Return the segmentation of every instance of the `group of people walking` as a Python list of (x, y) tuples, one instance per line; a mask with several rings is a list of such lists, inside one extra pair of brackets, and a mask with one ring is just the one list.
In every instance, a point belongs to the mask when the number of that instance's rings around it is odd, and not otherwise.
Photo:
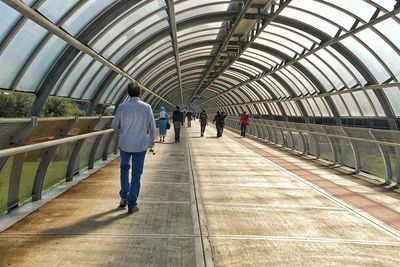
[[(148, 149), (152, 149), (154, 145), (154, 140), (156, 136), (156, 127), (153, 112), (150, 105), (140, 100), (141, 90), (140, 85), (136, 82), (131, 82), (127, 88), (127, 92), (130, 97), (129, 101), (122, 104), (117, 108), (116, 113), (112, 122), (112, 128), (119, 132), (120, 166), (120, 189), (119, 194), (121, 199), (119, 205), (122, 209), (128, 206), (128, 213), (133, 213), (138, 211), (137, 201), (139, 196), (140, 188), (140, 181), (143, 170), (145, 155)], [(201, 131), (200, 136), (203, 137), (208, 120), (208, 116), (205, 110), (195, 116), (192, 112), (184, 113), (180, 111), (180, 107), (177, 106), (172, 115), (172, 120), (175, 133), (175, 142), (180, 142), (180, 131), (186, 116), (188, 121), (188, 127), (191, 127), (191, 120), (197, 117), (200, 121)], [(165, 142), (167, 131), (170, 127), (168, 114), (162, 106), (159, 113), (159, 128), (160, 142)], [(224, 130), (226, 114), (218, 111), (213, 120), (217, 129), (217, 138), (221, 137)], [(246, 129), (249, 119), (247, 114), (244, 111), (240, 118), (241, 135), (245, 138)], [(129, 183), (129, 171), (132, 164), (132, 171), (131, 180)]]

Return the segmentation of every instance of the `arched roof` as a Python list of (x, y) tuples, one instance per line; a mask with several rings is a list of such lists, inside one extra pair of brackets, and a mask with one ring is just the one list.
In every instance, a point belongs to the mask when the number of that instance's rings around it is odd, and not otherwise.
[(37, 115), (49, 95), (90, 102), (89, 113), (100, 103), (116, 105), (125, 99), (125, 87), (130, 80), (138, 80), (147, 90), (144, 98), (157, 109), (159, 105), (189, 105), (212, 110), (223, 109), (231, 113), (246, 111), (254, 114), (289, 117), (304, 117), (306, 122), (311, 117), (330, 117), (339, 125), (342, 118), (385, 118), (392, 129), (396, 129), (395, 119), (400, 116), (400, 34), (399, 0), (351, 0), (345, 1), (323, 0), (145, 0), (1, 0), (0, 7), (0, 90), (32, 93), (37, 95), (30, 114)]

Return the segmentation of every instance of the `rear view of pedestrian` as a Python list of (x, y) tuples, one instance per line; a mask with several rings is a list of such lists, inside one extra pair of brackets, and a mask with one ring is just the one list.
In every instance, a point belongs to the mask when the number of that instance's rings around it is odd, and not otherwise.
[(248, 124), (249, 124), (249, 117), (246, 113), (246, 111), (244, 111), (240, 116), (240, 122), (239, 122), (241, 134), (242, 137), (245, 137), (246, 133), (246, 129)]
[(205, 110), (202, 110), (202, 111), (199, 116), (200, 123), (201, 129), (201, 137), (204, 137), (204, 134), (207, 123), (208, 118), (207, 114)]
[(180, 131), (183, 124), (183, 120), (184, 120), (182, 112), (180, 111), (180, 107), (178, 106), (176, 106), (176, 110), (173, 113), (173, 123), (175, 134), (175, 143), (180, 142)]

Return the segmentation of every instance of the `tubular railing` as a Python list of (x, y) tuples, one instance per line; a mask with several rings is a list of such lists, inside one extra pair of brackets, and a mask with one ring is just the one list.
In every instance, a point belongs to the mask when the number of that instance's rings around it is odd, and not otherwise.
[(109, 154), (117, 154), (118, 134), (110, 128), (113, 116), (97, 117), (38, 118), (34, 117), (30, 119), (0, 119), (0, 212), (11, 211), (22, 203), (31, 200), (35, 201), (41, 199), (42, 193), (63, 181), (71, 181), (75, 175), (85, 168), (92, 169), (96, 161), (107, 160)]
[[(337, 164), (353, 168), (355, 173), (363, 171), (385, 179), (385, 183), (389, 184), (395, 182), (400, 187), (400, 131), (383, 130), (351, 127), (333, 126), (267, 120), (251, 118), (247, 131), (250, 135), (284, 147), (299, 151), (306, 155), (310, 155), (327, 160)], [(225, 119), (225, 126), (239, 132), (239, 117), (230, 116)]]

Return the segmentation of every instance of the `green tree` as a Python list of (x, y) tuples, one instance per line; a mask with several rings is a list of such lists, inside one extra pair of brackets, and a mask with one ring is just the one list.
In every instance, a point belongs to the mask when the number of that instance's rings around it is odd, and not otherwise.
[(0, 93), (0, 117), (5, 117), (9, 118), (16, 117), (26, 117), (27, 114), (33, 102), (33, 97), (29, 95), (18, 93), (10, 93), (8, 94), (4, 93)]
[(84, 112), (80, 109), (79, 108), (77, 104), (71, 100), (58, 98), (54, 97), (49, 97), (45, 105), (42, 109), (41, 113), (41, 117), (50, 117), (71, 116), (80, 116), (84, 115)]

